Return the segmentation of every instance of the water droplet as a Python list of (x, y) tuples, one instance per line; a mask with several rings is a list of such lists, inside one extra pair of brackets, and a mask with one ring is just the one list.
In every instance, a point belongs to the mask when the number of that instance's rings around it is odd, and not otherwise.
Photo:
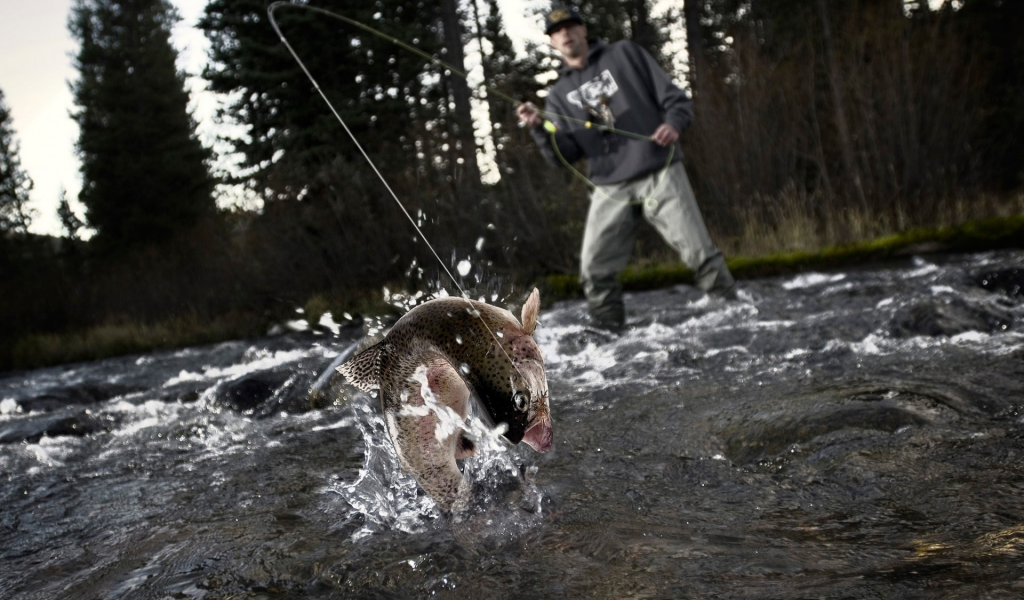
[(468, 375), (470, 372), (470, 368), (468, 364), (463, 362), (464, 363), (461, 363), (459, 368), (461, 372), (465, 375)]
[(468, 275), (472, 267), (471, 263), (467, 260), (462, 260), (457, 264), (457, 269), (460, 275), (464, 277), (464, 276)]
[(457, 334), (455, 338), (457, 343), (461, 345), (463, 343), (463, 339), (461, 335), (459, 334)]
[(497, 330), (496, 335), (499, 339), (504, 337), (504, 335), (502, 331), (498, 331)]

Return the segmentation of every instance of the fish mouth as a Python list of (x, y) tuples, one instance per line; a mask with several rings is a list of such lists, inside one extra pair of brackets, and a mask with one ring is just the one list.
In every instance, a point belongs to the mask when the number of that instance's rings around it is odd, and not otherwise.
[(541, 452), (548, 452), (552, 447), (553, 434), (550, 420), (546, 418), (531, 426), (525, 433), (522, 439), (536, 451)]

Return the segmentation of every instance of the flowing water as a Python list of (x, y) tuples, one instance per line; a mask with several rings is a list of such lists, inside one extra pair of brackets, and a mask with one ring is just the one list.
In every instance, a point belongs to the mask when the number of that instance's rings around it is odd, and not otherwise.
[(455, 536), (430, 502), (398, 468), (375, 399), (329, 377), (333, 365), (356, 349), (364, 328), (353, 326), (4, 375), (0, 384), (0, 597), (7, 598), (605, 598), (1024, 598), (1024, 323), (1024, 252), (1008, 251), (972, 255), (924, 256), (873, 268), (740, 282), (739, 301), (710, 300), (687, 286), (628, 295), (630, 329), (619, 337), (584, 330), (583, 303), (563, 302), (542, 311), (537, 338), (546, 356), (556, 447), (548, 454), (506, 445), (476, 421), (480, 452), (463, 465), (485, 508)]

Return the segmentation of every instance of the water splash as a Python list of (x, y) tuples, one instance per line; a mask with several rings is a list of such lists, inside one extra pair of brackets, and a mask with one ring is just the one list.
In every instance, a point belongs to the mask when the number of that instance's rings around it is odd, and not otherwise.
[[(502, 436), (505, 427), (492, 428), (474, 414), (463, 420), (446, 407), (441, 407), (444, 418), (438, 426), (437, 435), (444, 436), (452, 434), (453, 419), (475, 443), (475, 455), (463, 461), (463, 473), (472, 488), (473, 500), (466, 516), (451, 525), (452, 531), (463, 545), (474, 547), (495, 545), (517, 538), (542, 525), (541, 491), (527, 479), (537, 469), (523, 466), (523, 460)], [(331, 485), (327, 490), (337, 494), (363, 518), (363, 525), (351, 535), (352, 542), (357, 542), (384, 531), (396, 530), (411, 534), (422, 534), (442, 523), (442, 515), (432, 500), (421, 491), (413, 478), (402, 471), (398, 456), (387, 433), (383, 416), (373, 408), (367, 397), (353, 403), (354, 421), (364, 440), (364, 463), (354, 483)]]

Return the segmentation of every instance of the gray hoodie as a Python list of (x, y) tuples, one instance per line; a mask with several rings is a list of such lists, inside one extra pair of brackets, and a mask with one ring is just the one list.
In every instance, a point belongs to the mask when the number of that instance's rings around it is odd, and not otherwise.
[[(588, 110), (588, 106), (599, 113), (601, 104), (605, 102), (613, 115), (615, 128), (648, 136), (662, 123), (669, 123), (681, 132), (691, 123), (693, 116), (692, 102), (680, 88), (673, 84), (649, 54), (633, 42), (621, 41), (608, 45), (597, 39), (589, 41), (588, 64), (582, 69), (574, 69), (564, 65), (559, 71), (560, 77), (549, 92), (545, 108), (548, 112), (603, 124), (610, 124)], [(587, 128), (584, 124), (550, 117), (558, 129), (555, 138), (560, 152), (570, 164), (584, 157), (588, 162), (589, 180), (598, 185), (620, 183), (654, 172), (664, 167), (669, 156), (670, 148), (660, 146), (650, 141)], [(531, 131), (545, 157), (556, 166), (561, 164), (551, 146), (551, 135), (541, 125)], [(681, 161), (681, 150), (676, 146), (671, 162)]]

